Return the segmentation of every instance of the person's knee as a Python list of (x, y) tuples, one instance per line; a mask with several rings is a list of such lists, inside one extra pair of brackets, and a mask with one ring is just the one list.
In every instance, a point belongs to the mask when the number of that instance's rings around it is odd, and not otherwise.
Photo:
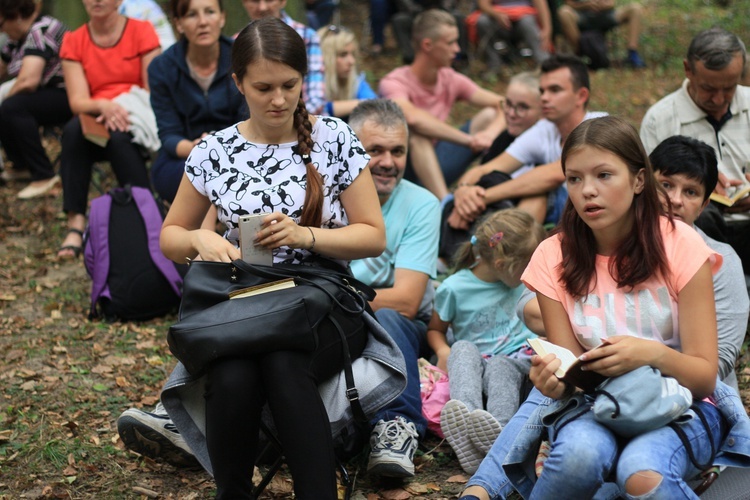
[(23, 106), (23, 100), (19, 97), (24, 97), (15, 95), (9, 97), (2, 101), (2, 104), (0, 104), (0, 114), (4, 120), (10, 119), (19, 114), (25, 112), (25, 106)]
[(577, 15), (574, 9), (567, 5), (562, 5), (557, 9), (556, 13), (559, 21), (576, 21)]
[(628, 5), (627, 4), (626, 8), (628, 12), (632, 15), (636, 15), (640, 17), (642, 15), (643, 11), (643, 6), (639, 3), (632, 3)]
[(74, 118), (68, 121), (63, 127), (62, 141), (64, 146), (67, 139), (71, 140), (75, 140), (79, 137), (83, 140), (83, 135), (81, 129), (80, 121), (78, 117), (74, 117)]
[(657, 472), (650, 470), (645, 470), (641, 471), (637, 471), (628, 478), (625, 483), (625, 490), (628, 495), (635, 496), (639, 496), (644, 495), (653, 491), (661, 484), (663, 477)]
[(464, 340), (457, 340), (451, 347), (451, 353), (454, 357), (458, 357), (464, 355), (479, 354), (479, 350), (474, 343)]
[(375, 311), (375, 316), (379, 323), (390, 333), (390, 331), (388, 327), (393, 325), (400, 321), (400, 314), (396, 310), (388, 308), (382, 308)]
[(498, 113), (498, 108), (494, 107), (485, 107), (480, 110), (471, 120), (469, 127), (469, 133), (474, 134), (488, 128), (497, 117)]
[[(548, 465), (560, 474), (573, 478), (578, 478), (582, 481), (595, 480), (596, 477), (605, 477), (608, 473), (605, 465), (611, 463), (614, 457), (610, 447), (604, 446), (592, 446), (592, 441), (585, 439), (570, 439), (563, 442), (556, 442), (553, 446)], [(592, 471), (598, 471), (598, 473), (592, 475)]]
[(419, 347), (419, 339), (414, 335), (410, 335), (405, 327), (404, 322), (411, 321), (393, 309), (383, 308), (375, 311), (375, 317), (381, 325), (398, 346), (405, 355), (410, 351), (417, 352)]

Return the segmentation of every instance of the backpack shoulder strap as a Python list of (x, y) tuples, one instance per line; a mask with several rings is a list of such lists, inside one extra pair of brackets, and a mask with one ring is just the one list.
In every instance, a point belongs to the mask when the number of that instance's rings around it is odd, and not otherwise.
[(148, 238), (148, 243), (149, 253), (154, 264), (164, 276), (177, 296), (181, 297), (181, 290), (182, 278), (176, 269), (175, 264), (164, 256), (160, 248), (159, 239), (163, 218), (158, 208), (157, 203), (150, 191), (145, 188), (132, 186), (132, 195), (137, 205), (145, 225)]
[(105, 293), (110, 263), (109, 240), (109, 227), (112, 199), (111, 194), (107, 193), (92, 200), (89, 218), (84, 256), (86, 268), (92, 279), (91, 308), (89, 316), (92, 318), (97, 316), (96, 306), (100, 297)]

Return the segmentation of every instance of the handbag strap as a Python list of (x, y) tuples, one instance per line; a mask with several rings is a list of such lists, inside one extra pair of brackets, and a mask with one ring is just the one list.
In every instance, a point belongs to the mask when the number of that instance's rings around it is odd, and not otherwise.
[(673, 422), (667, 425), (673, 429), (680, 439), (687, 450), (688, 456), (692, 464), (699, 470), (704, 471), (712, 466), (716, 453), (716, 446), (712, 437), (710, 427), (703, 412), (695, 403), (691, 408), (698, 416), (702, 423), (706, 431), (706, 435), (709, 441), (711, 448), (711, 454), (708, 461), (706, 463), (702, 464), (698, 462), (691, 444), (683, 429), (677, 424)]
[(331, 315), (329, 318), (334, 325), (340, 336), (342, 343), (344, 362), (344, 370), (346, 385), (346, 395), (351, 407), (353, 416), (356, 422), (360, 424), (366, 424), (368, 420), (361, 405), (358, 392), (355, 385), (352, 367), (352, 362), (347, 339), (343, 329), (335, 317)]
[[(356, 315), (364, 313), (367, 307), (367, 299), (364, 294), (368, 291), (362, 292), (352, 284), (358, 282), (363, 288), (373, 290), (349, 275), (301, 265), (291, 265), (286, 267), (278, 266), (268, 266), (252, 265), (240, 259), (233, 261), (232, 265), (249, 273), (272, 280), (282, 278), (292, 277), (297, 281), (316, 288), (322, 291), (332, 300), (333, 304), (349, 314)], [(354, 300), (355, 306), (349, 307), (341, 302), (337, 297), (322, 286), (314, 281), (313, 278), (325, 279)]]

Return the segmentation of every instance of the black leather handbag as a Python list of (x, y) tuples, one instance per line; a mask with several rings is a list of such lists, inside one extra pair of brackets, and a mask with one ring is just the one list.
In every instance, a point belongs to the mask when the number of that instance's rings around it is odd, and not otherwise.
[[(171, 351), (193, 376), (200, 375), (212, 361), (224, 356), (241, 357), (282, 349), (314, 350), (317, 346), (318, 334), (321, 328), (334, 328), (346, 343), (346, 335), (366, 327), (361, 316), (376, 293), (332, 263), (325, 267), (279, 264), (272, 266), (252, 265), (240, 260), (229, 263), (198, 261), (192, 262), (185, 277), (178, 322), (168, 330), (168, 343)], [(292, 278), (296, 286), (242, 298), (230, 299), (230, 292), (285, 279)], [(330, 269), (333, 265), (342, 271)]]

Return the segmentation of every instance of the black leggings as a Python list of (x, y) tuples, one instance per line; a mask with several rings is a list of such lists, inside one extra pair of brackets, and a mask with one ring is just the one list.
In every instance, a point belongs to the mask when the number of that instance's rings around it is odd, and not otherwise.
[(79, 118), (76, 116), (66, 124), (63, 132), (61, 158), (61, 175), (63, 187), (63, 210), (67, 213), (86, 214), (86, 210), (93, 163), (99, 161), (109, 161), (120, 187), (129, 184), (135, 186), (151, 188), (145, 160), (138, 146), (132, 142), (132, 134), (124, 132), (110, 132), (110, 138), (107, 145), (103, 148), (86, 139), (82, 133)]
[(8, 157), (16, 169), (29, 169), (32, 181), (48, 179), (55, 175), (54, 168), (47, 155), (42, 143), (39, 132), (39, 126), (58, 125), (64, 125), (72, 117), (65, 88), (41, 88), (34, 92), (16, 94), (3, 101), (0, 107), (0, 139)]
[[(318, 391), (319, 383), (340, 372), (344, 362), (340, 336), (335, 331), (320, 335), (318, 348), (314, 352), (294, 351), (277, 351), (250, 358), (225, 358), (214, 362), (209, 369), (205, 396), (206, 406), (206, 434), (208, 450), (217, 486), (217, 499), (252, 498), (252, 473), (258, 450), (259, 423), (263, 406), (268, 403), (294, 482), (295, 496), (300, 499), (337, 499), (336, 465), (329, 419)], [(352, 360), (361, 354), (367, 339), (366, 329), (362, 328), (346, 336)]]

